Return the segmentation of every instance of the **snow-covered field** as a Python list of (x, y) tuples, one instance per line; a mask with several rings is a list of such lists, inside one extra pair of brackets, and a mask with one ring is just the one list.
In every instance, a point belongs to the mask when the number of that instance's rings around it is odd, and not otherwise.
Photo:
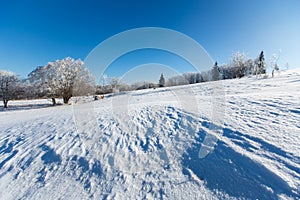
[(247, 78), (175, 87), (136, 91), (117, 95), (111, 95), (99, 101), (73, 99), (73, 104), (52, 107), (50, 100), (14, 101), (9, 102), (10, 110), (0, 110), (0, 199), (236, 199), (300, 199), (300, 69), (291, 71), (284, 72), (274, 78), (265, 79)]

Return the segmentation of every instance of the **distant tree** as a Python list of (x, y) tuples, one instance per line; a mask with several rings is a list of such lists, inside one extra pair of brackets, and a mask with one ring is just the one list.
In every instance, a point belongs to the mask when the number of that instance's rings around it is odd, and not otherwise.
[(17, 76), (12, 72), (10, 71), (0, 70), (0, 88), (2, 100), (3, 100), (4, 108), (7, 108), (8, 106), (8, 101), (15, 97), (17, 89), (17, 85), (19, 80)]
[(209, 71), (203, 71), (202, 70), (201, 75), (203, 82), (207, 82), (210, 81)]
[(229, 73), (231, 72), (230, 69), (231, 69), (229, 65), (225, 64), (220, 67), (220, 71), (222, 79), (228, 79), (233, 78), (233, 74)]
[(188, 84), (192, 84), (196, 83), (196, 73), (190, 72), (188, 73), (184, 73), (183, 76), (184, 80), (185, 78), (185, 83)]
[(112, 93), (112, 89), (110, 85), (106, 85), (102, 86), (101, 85), (97, 85), (96, 88), (95, 94), (97, 95), (101, 95), (105, 94)]
[(113, 93), (119, 93), (119, 88), (121, 84), (121, 79), (119, 78), (114, 77), (110, 79), (110, 83)]
[(187, 75), (191, 73), (185, 73), (187, 74), (180, 75), (169, 77), (165, 85), (170, 86), (174, 86), (183, 85), (190, 84), (189, 82), (189, 78), (191, 82), (191, 76)]
[[(173, 77), (169, 77), (166, 83), (167, 86), (174, 86), (178, 84), (177, 77), (179, 76), (171, 76)], [(159, 84), (158, 85), (159, 87)]]
[(245, 64), (246, 66), (245, 75), (253, 75), (255, 72), (255, 63), (253, 59), (248, 59)]
[(197, 73), (196, 76), (196, 83), (199, 83), (203, 82), (203, 78), (200, 73)]
[(265, 74), (266, 72), (266, 64), (265, 60), (264, 53), (262, 50), (259, 57), (259, 66), (261, 74)]
[(285, 65), (285, 69), (288, 70), (289, 69), (289, 65), (288, 61)]
[(17, 99), (31, 99), (35, 98), (35, 94), (34, 92), (35, 88), (29, 83), (28, 79), (19, 79), (17, 86), (17, 89), (15, 97)]
[(112, 93), (112, 88), (109, 82), (109, 78), (106, 74), (102, 74), (101, 78), (100, 79), (100, 85), (98, 85), (96, 86), (96, 90), (95, 94), (98, 95), (102, 95), (110, 93)]
[(233, 54), (231, 60), (231, 67), (234, 74), (234, 77), (232, 78), (240, 78), (244, 76), (245, 76), (246, 72), (246, 54), (244, 53), (237, 52)]
[(279, 67), (277, 63), (279, 59), (281, 52), (280, 50), (278, 54), (273, 54), (270, 60), (270, 64), (272, 71), (272, 78), (274, 77), (274, 73), (275, 71), (279, 71)]
[(130, 91), (131, 89), (131, 85), (125, 84), (126, 83), (122, 84), (119, 86), (119, 91), (121, 92), (126, 91)]
[(165, 79), (163, 74), (161, 74), (159, 81), (159, 87), (164, 87), (165, 85)]
[(214, 65), (211, 74), (212, 72), (212, 81), (216, 81), (220, 79), (220, 76), (218, 64), (216, 61)]
[(141, 82), (135, 82), (131, 84), (131, 90), (137, 90), (144, 84)]
[(96, 90), (95, 84), (95, 80), (93, 76), (92, 76), (87, 68), (81, 67), (81, 68), (78, 73), (74, 83), (73, 92), (73, 94), (71, 95), (77, 96), (94, 95)]
[(47, 67), (42, 66), (38, 66), (38, 67), (28, 74), (28, 80), (30, 84), (30, 92), (29, 96), (31, 96), (37, 98), (45, 97), (49, 96), (53, 96), (54, 95), (50, 95), (50, 86), (48, 85), (47, 78)]
[(262, 50), (259, 56), (256, 60), (255, 62), (256, 66), (256, 68), (255, 73), (257, 77), (260, 74), (266, 74), (266, 64), (264, 56), (264, 52)]
[(150, 82), (145, 82), (145, 81), (143, 82), (136, 82), (131, 85), (131, 90), (140, 90), (152, 88), (156, 88), (157, 86), (158, 85)]

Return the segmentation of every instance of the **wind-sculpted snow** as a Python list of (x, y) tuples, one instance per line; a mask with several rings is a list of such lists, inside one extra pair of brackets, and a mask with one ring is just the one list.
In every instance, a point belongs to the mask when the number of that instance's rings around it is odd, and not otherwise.
[[(73, 100), (76, 104), (56, 107), (43, 106), (48, 101), (12, 101), (13, 109), (0, 112), (0, 199), (300, 199), (300, 128), (299, 124), (300, 118), (300, 89), (298, 85), (299, 73), (286, 73), (272, 79), (263, 79), (247, 78), (236, 80), (222, 81), (225, 91), (225, 98), (222, 102), (226, 109), (224, 123), (215, 123), (212, 119), (212, 104), (211, 90), (208, 83), (170, 88), (162, 88), (124, 93), (119, 95), (111, 95), (99, 101), (93, 101), (88, 98)], [(26, 103), (37, 104), (33, 109), (22, 109)], [(189, 95), (193, 95), (193, 105), (188, 106)], [(220, 111), (215, 107), (215, 114)], [(221, 94), (215, 98), (223, 98)], [(17, 109), (19, 104), (21, 109)]]
[[(190, 169), (198, 176), (200, 180), (204, 180), (206, 182), (206, 186), (212, 190), (219, 190), (225, 192), (231, 196), (236, 197), (242, 197), (252, 199), (278, 199), (278, 195), (282, 193), (288, 196), (295, 197), (299, 195), (279, 176), (275, 173), (268, 169), (260, 163), (236, 151), (232, 148), (222, 141), (218, 141), (217, 147), (212, 154), (205, 159), (199, 159), (197, 154), (203, 140), (203, 138), (207, 133), (203, 131), (199, 133), (199, 138), (192, 148), (189, 149), (183, 160), (183, 166)], [(232, 139), (235, 144), (239, 145), (248, 151), (252, 152), (259, 149), (251, 144), (253, 142), (257, 142), (271, 152), (274, 151), (280, 155), (281, 153), (285, 154), (287, 153), (270, 144), (254, 137), (247, 137), (243, 138), (243, 134), (224, 127), (224, 135)], [(295, 172), (299, 174), (300, 173), (299, 168), (294, 168)], [(206, 127), (208, 123), (204, 122), (202, 126)], [(184, 171), (188, 176), (189, 174), (184, 167)], [(249, 138), (250, 142), (244, 138)]]

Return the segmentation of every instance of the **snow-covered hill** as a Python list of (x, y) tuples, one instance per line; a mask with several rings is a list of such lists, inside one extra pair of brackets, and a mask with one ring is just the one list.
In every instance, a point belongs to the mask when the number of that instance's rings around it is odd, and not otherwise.
[(45, 100), (8, 102), (12, 109), (0, 111), (0, 199), (236, 199), (300, 199), (300, 69), (283, 73), (274, 78), (264, 79), (247, 78), (167, 88), (144, 90), (108, 96), (102, 100), (94, 101), (75, 99), (73, 105), (52, 107), (47, 105), (52, 103)]

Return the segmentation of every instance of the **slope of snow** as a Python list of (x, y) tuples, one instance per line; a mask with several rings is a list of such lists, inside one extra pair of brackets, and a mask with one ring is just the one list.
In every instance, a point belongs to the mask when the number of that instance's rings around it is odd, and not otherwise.
[[(98, 101), (75, 99), (73, 105), (50, 107), (48, 100), (22, 101), (13, 101), (8, 104), (13, 105), (11, 110), (1, 110), (0, 118), (0, 199), (213, 199), (300, 199), (300, 69), (282, 73), (274, 78), (264, 79), (247, 78), (175, 87), (136, 91), (110, 96)], [(31, 104), (32, 110), (25, 106)]]

